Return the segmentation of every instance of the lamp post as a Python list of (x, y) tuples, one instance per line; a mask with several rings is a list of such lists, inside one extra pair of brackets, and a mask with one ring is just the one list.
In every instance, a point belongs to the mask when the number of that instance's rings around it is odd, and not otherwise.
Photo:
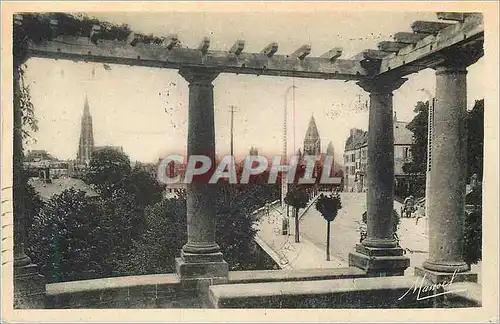
[[(287, 171), (283, 167), (282, 171), (281, 184), (281, 202), (282, 214), (284, 217), (284, 221), (283, 226), (289, 228), (288, 225), (289, 219), (288, 209), (285, 205), (285, 198), (288, 190), (287, 179)], [(294, 85), (288, 87), (284, 93), (284, 102), (283, 137), (283, 165), (286, 165), (287, 161), (287, 98), (290, 90), (298, 88)]]

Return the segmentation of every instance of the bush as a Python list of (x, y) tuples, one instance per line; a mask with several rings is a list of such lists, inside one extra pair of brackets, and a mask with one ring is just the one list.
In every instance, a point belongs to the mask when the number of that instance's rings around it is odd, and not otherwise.
[(467, 195), (466, 199), (467, 205), (464, 222), (464, 240), (463, 259), (468, 265), (475, 264), (482, 260), (482, 189), (480, 185)]
[(105, 267), (107, 246), (106, 241), (106, 234), (101, 224), (102, 217), (97, 204), (81, 190), (68, 189), (50, 199), (36, 216), (29, 237), (29, 254), (40, 267), (43, 274), (50, 282), (56, 282), (89, 279), (103, 276)]
[[(277, 193), (264, 185), (234, 185), (222, 184), (216, 189), (218, 193), (214, 198), (214, 204), (217, 216), (216, 231), (216, 240), (219, 245), (224, 256), (224, 260), (228, 262), (230, 270), (252, 270), (264, 267), (271, 266), (271, 262), (261, 256), (254, 242), (256, 231), (254, 226), (258, 219), (250, 212), (275, 199)], [(181, 192), (178, 197), (164, 200), (146, 209), (144, 232), (134, 244), (128, 259), (121, 267), (121, 271), (130, 275), (171, 272), (175, 271), (175, 257), (179, 256), (183, 245), (187, 242), (186, 203), (186, 193)]]

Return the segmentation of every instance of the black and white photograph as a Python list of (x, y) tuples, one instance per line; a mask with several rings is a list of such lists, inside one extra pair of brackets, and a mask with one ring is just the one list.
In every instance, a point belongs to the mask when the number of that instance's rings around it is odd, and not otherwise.
[(56, 1), (31, 3), (2, 2), (2, 318), (7, 321), (35, 321), (47, 315), (47, 321), (151, 321), (156, 311), (178, 311), (154, 317), (164, 322), (209, 321), (196, 309), (215, 316), (217, 322), (363, 320), (384, 322), (445, 319), (498, 322), (498, 3), (430, 3), (264, 2), (168, 2), (60, 3)]

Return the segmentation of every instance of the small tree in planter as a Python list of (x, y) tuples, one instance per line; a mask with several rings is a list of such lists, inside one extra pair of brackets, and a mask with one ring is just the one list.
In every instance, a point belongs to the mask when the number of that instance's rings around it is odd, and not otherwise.
[(292, 206), (294, 208), (295, 220), (295, 242), (298, 243), (300, 242), (299, 237), (299, 218), (298, 216), (300, 208), (305, 208), (309, 200), (309, 196), (303, 187), (296, 186), (291, 188), (291, 190), (287, 192), (285, 199), (285, 203)]
[(330, 224), (336, 217), (339, 211), (342, 207), (341, 199), (338, 193), (327, 195), (321, 194), (316, 203), (316, 208), (321, 214), (327, 222), (327, 232), (326, 253), (326, 260), (330, 262)]

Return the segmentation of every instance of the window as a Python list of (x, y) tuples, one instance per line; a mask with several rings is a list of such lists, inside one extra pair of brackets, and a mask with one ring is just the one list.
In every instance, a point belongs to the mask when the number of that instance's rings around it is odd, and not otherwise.
[(354, 153), (352, 154), (351, 155), (351, 162), (355, 162), (355, 153)]
[(403, 150), (403, 157), (405, 160), (409, 158), (409, 149), (408, 147), (404, 147)]

